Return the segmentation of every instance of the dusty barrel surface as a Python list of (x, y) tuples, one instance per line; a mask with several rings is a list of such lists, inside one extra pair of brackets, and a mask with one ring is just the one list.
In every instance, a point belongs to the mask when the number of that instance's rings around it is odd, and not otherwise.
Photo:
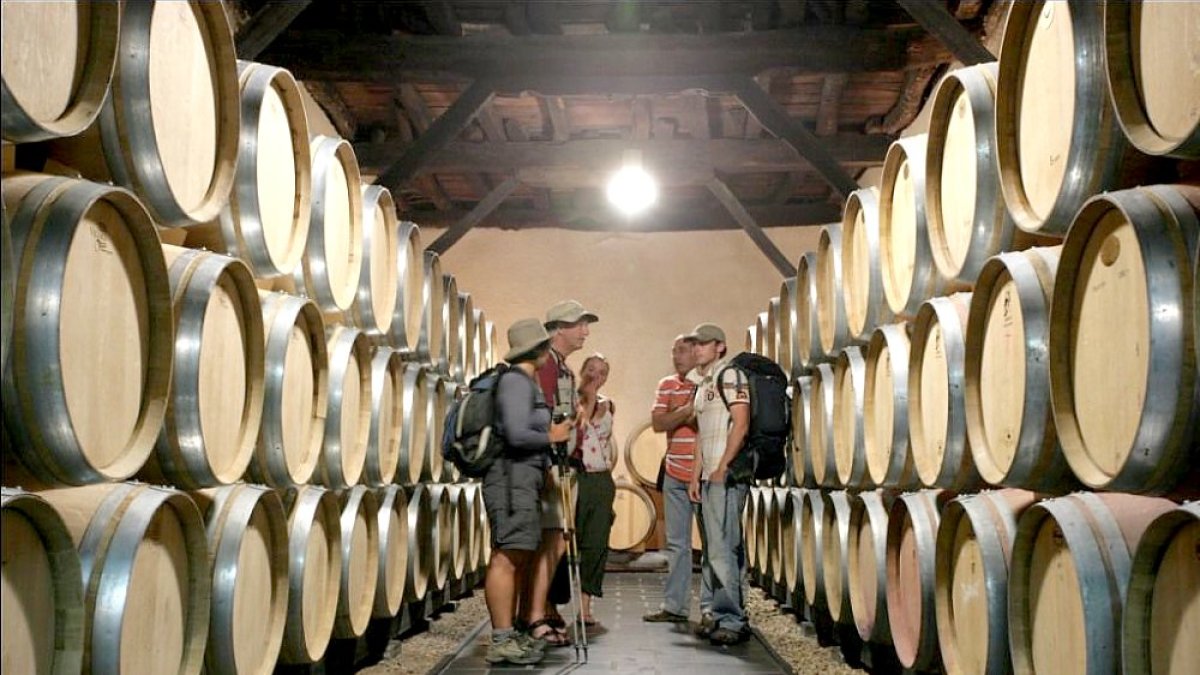
[(801, 368), (812, 368), (823, 356), (821, 351), (817, 312), (818, 298), (816, 253), (808, 252), (800, 257), (797, 269), (796, 337), (798, 348), (798, 358)]
[(941, 292), (941, 283), (933, 263), (929, 240), (925, 194), (927, 133), (900, 139), (892, 143), (885, 158), (879, 198), (880, 246), (880, 265), (884, 299), (892, 314), (910, 316), (916, 313), (923, 301)]
[(1020, 518), (1013, 548), (1008, 600), (1010, 648), (1014, 671), (1068, 673), (1121, 672), (1121, 620), (1131, 573), (1131, 558), (1143, 533), (1154, 518), (1176, 507), (1170, 500), (1121, 494), (1080, 493), (1044, 501), (1028, 508)]
[(356, 329), (335, 325), (328, 330), (329, 370), (329, 394), (327, 399), (324, 441), (316, 475), (323, 484), (330, 487), (347, 487), (357, 484), (362, 477), (366, 461), (370, 429), (372, 400), (371, 382), (372, 374), (370, 349), (365, 335)]
[(1188, 271), (1198, 247), (1200, 188), (1155, 186), (1098, 195), (1078, 212), (1062, 250), (1052, 301), (1050, 327), (1050, 382), (1055, 423), (1066, 458), (1076, 476), (1090, 487), (1153, 494), (1169, 491), (1186, 473), (1195, 449), (1200, 407), (1200, 380), (1194, 360), (1196, 297)]
[[(1139, 543), (1132, 561), (1132, 569), (1122, 623), (1122, 666), (1127, 673), (1177, 673), (1195, 672), (1200, 666), (1192, 639), (1200, 627), (1200, 606), (1195, 601), (1194, 590), (1200, 587), (1200, 562), (1194, 554), (1200, 544), (1200, 502), (1191, 502), (1159, 516), (1149, 526)], [(1190, 597), (1183, 589), (1192, 589)]]
[(834, 377), (835, 402), (833, 416), (833, 447), (834, 463), (839, 483), (849, 488), (859, 488), (870, 484), (865, 452), (864, 413), (865, 375), (865, 362), (861, 349), (851, 345), (843, 350), (835, 364)]
[(814, 368), (812, 378), (812, 394), (810, 410), (809, 442), (808, 447), (810, 453), (813, 480), (818, 486), (833, 487), (837, 486), (837, 472), (835, 463), (833, 434), (834, 430), (834, 410), (836, 403), (836, 392), (834, 372), (832, 365), (821, 363)]
[(399, 298), (404, 280), (398, 275), (405, 266), (398, 258), (406, 253), (410, 242), (397, 239), (403, 233), (398, 227), (395, 204), (390, 192), (379, 185), (360, 185), (362, 206), (362, 234), (361, 271), (350, 315), (351, 320), (373, 340), (380, 340), (388, 334), (396, 319), (395, 313), (404, 308)]
[(825, 596), (830, 617), (837, 623), (853, 626), (854, 620), (851, 606), (849, 582), (848, 563), (850, 528), (851, 498), (850, 493), (843, 491), (830, 491), (821, 495), (824, 501), (823, 520), (822, 565), (824, 569)]
[(850, 339), (866, 342), (875, 327), (890, 319), (891, 312), (884, 299), (880, 261), (879, 195), (877, 188), (863, 188), (853, 192), (848, 196), (843, 210), (841, 259), (842, 283), (840, 292), (845, 309), (848, 335)]
[(936, 544), (935, 602), (938, 638), (945, 670), (951, 674), (1012, 672), (1009, 650), (1007, 602), (1009, 571), (1018, 518), (1025, 509), (1035, 502), (1036, 495), (1023, 490), (1007, 489), (963, 496), (946, 503), (938, 529)]
[(165, 420), (152, 455), (141, 473), (152, 482), (165, 482), (189, 489), (234, 483), (241, 478), (251, 461), (259, 434), (263, 411), (265, 335), (260, 300), (249, 269), (239, 260), (215, 254), (169, 246), (163, 246), (173, 297), (175, 332), (172, 384)]
[(371, 408), (367, 449), (363, 473), (363, 482), (376, 487), (393, 483), (401, 462), (404, 413), (404, 376), (405, 368), (400, 352), (387, 347), (376, 347), (371, 360)]
[(287, 616), (288, 590), (288, 534), (287, 519), (278, 494), (269, 488), (240, 484), (191, 493), (204, 512), (207, 527), (209, 572), (212, 585), (212, 602), (205, 665), (207, 673), (267, 673), (273, 670), (280, 651)]
[(982, 478), (990, 484), (1053, 491), (1069, 490), (1075, 484), (1057, 439), (1050, 402), (1050, 381), (1048, 355), (1050, 304), (1061, 247), (1031, 249), (1018, 253), (1005, 253), (989, 260), (983, 268), (971, 301), (966, 337), (965, 386), (967, 431), (974, 462)]
[(1119, 186), (1119, 174), (1128, 145), (1121, 134), (1106, 92), (1103, 23), (1104, 6), (1100, 3), (1073, 0), (1069, 2), (1040, 2), (1017, 3), (1008, 15), (1000, 55), (996, 103), (997, 160), (1004, 200), (1017, 226), (1027, 231), (1062, 235), (1079, 207), (1092, 195)]
[(372, 614), (372, 618), (388, 618), (397, 616), (406, 597), (409, 568), (408, 531), (408, 499), (404, 489), (396, 484), (377, 488), (375, 493), (378, 504), (378, 572)]
[(253, 62), (238, 61), (241, 115), (237, 172), (227, 207), (221, 211), (218, 221), (220, 241), (212, 243), (247, 263), (257, 277), (266, 278), (289, 275), (295, 270), (303, 254), (308, 234), (312, 194), (312, 161), (310, 153), (308, 124), (298, 83), (287, 70)]
[(120, 7), (110, 3), (65, 2), (61, 3), (8, 3), (1, 6), (2, 46), (0, 53), (3, 75), (0, 85), (0, 101), (4, 140), (17, 143), (25, 143), (78, 134), (93, 123), (107, 97), (117, 58), (120, 28)]
[(168, 274), (159, 239), (148, 213), (127, 190), (82, 181), (32, 174), (5, 176), (2, 195), (11, 230), (13, 252), (18, 264), (12, 321), (12, 346), (3, 372), (4, 416), (17, 458), (39, 481), (50, 484), (78, 484), (126, 479), (140, 469), (150, 454), (166, 413), (173, 354), (174, 335)]
[[(87, 672), (140, 673), (150, 675), (199, 673), (202, 667), (209, 628), (211, 592), (204, 522), (194, 502), (184, 493), (171, 489), (131, 483), (121, 483), (49, 490), (39, 493), (62, 517), (79, 551), (85, 600), (84, 667)], [(154, 649), (140, 648), (153, 643)]]
[(919, 480), (914, 466), (909, 433), (909, 404), (908, 371), (910, 356), (910, 344), (907, 323), (883, 325), (875, 330), (866, 352), (864, 380), (863, 413), (864, 452), (866, 456), (868, 476), (873, 483), (885, 487), (908, 488), (916, 487)]
[(887, 551), (888, 511), (894, 495), (880, 491), (861, 492), (851, 498), (846, 572), (849, 600), (854, 624), (861, 640), (882, 644), (891, 644), (891, 637), (887, 609)]
[(0, 503), (3, 535), (3, 604), (6, 609), (0, 616), (3, 628), (3, 663), (14, 672), (45, 673), (79, 673), (82, 667), (84, 638), (84, 599), (79, 555), (66, 525), (53, 507), (37, 495), (3, 487)]
[(893, 502), (888, 515), (887, 552), (887, 594), (888, 620), (897, 656), (904, 668), (927, 669), (937, 666), (939, 658), (935, 603), (935, 555), (940, 506), (947, 494), (940, 490), (923, 490), (902, 495)]
[(288, 513), (288, 611), (280, 662), (298, 664), (314, 663), (323, 656), (330, 641), (339, 603), (339, 589), (342, 572), (340, 509), (335, 493), (316, 486), (302, 486), (288, 489), (281, 494)]
[(971, 294), (961, 293), (952, 296), (935, 298), (923, 304), (914, 324), (909, 366), (910, 418), (913, 459), (918, 476), (924, 486), (962, 489), (978, 484), (979, 476), (974, 464), (966, 431), (965, 390), (965, 339)]
[(350, 310), (356, 298), (362, 271), (363, 225), (363, 201), (358, 164), (351, 145), (343, 139), (316, 135), (310, 142), (313, 175), (312, 198), (307, 243), (299, 265), (293, 272), (292, 281), (297, 289), (303, 289), (325, 313), (339, 316)]
[(319, 310), (312, 301), (280, 293), (260, 292), (265, 335), (265, 361), (264, 402), (258, 441), (247, 475), (256, 481), (279, 487), (308, 483), (312, 477), (320, 457), (326, 422), (329, 364), (324, 322)]
[(1181, 158), (1200, 158), (1200, 108), (1195, 104), (1200, 98), (1200, 76), (1192, 66), (1200, 60), (1200, 42), (1195, 35), (1195, 27), (1200, 21), (1200, 9), (1193, 3), (1124, 3), (1108, 1), (1104, 3), (1104, 36), (1107, 83), (1118, 121), (1130, 142), (1141, 151), (1153, 155), (1168, 155)]
[(363, 635), (373, 614), (379, 569), (379, 540), (378, 517), (379, 505), (375, 493), (365, 486), (357, 485), (339, 493), (341, 542), (340, 550), (341, 562), (337, 611), (333, 628), (334, 637), (349, 638)]

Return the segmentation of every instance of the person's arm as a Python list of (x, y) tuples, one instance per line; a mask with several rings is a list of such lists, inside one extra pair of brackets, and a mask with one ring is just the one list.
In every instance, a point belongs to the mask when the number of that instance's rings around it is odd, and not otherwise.
[(651, 417), (652, 427), (656, 432), (669, 432), (688, 424), (694, 419), (694, 409), (691, 403), (687, 403), (680, 407), (670, 411), (654, 410)]
[(710, 476), (710, 480), (717, 482), (723, 482), (730, 463), (741, 449), (748, 432), (750, 416), (750, 407), (746, 401), (733, 401), (729, 408), (732, 420), (731, 426), (727, 436), (726, 448), (717, 468)]
[[(547, 431), (534, 423), (533, 393), (533, 383), (522, 377), (501, 377), (498, 385), (496, 402), (506, 442), (513, 448), (527, 452), (548, 451), (551, 443), (565, 440), (565, 431), (570, 429), (570, 422), (553, 425)], [(556, 434), (563, 437), (555, 441)], [(561, 431), (555, 427), (562, 427)]]

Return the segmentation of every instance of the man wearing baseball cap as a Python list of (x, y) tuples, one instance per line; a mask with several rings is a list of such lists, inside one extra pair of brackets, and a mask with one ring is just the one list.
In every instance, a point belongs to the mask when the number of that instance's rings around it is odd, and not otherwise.
[(697, 440), (694, 462), (701, 471), (694, 472), (688, 489), (691, 500), (700, 502), (712, 585), (711, 622), (706, 619), (696, 631), (699, 636), (708, 638), (712, 643), (726, 645), (740, 643), (748, 637), (749, 629), (743, 602), (742, 581), (745, 571), (741, 516), (750, 487), (748, 483), (728, 481), (728, 466), (741, 449), (749, 428), (750, 412), (750, 390), (746, 375), (736, 368), (729, 368), (725, 332), (714, 323), (700, 323), (688, 337), (695, 343), (696, 366), (687, 376), (697, 387), (694, 402), (697, 425)]

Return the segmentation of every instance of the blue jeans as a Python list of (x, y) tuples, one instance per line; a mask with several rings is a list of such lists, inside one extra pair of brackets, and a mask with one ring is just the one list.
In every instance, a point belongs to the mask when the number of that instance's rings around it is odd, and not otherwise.
[[(667, 544), (668, 573), (665, 588), (662, 609), (673, 614), (689, 615), (692, 568), (692, 547), (691, 542), (692, 522), (694, 517), (703, 526), (700, 516), (700, 505), (691, 502), (687, 494), (688, 484), (665, 474), (663, 481), (664, 514)], [(701, 574), (700, 610), (702, 614), (710, 611), (712, 599), (712, 588), (708, 574)]]
[(703, 520), (707, 538), (708, 558), (712, 571), (713, 583), (712, 615), (718, 627), (739, 632), (746, 628), (747, 620), (744, 607), (742, 582), (745, 572), (745, 560), (741, 516), (749, 491), (749, 485), (703, 482), (702, 487)]

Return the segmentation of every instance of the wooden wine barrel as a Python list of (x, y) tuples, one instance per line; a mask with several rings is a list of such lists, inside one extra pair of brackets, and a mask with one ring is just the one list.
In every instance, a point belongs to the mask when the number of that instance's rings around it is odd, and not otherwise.
[(488, 343), (488, 333), (486, 313), (484, 310), (477, 308), (474, 311), (474, 323), (476, 327), (476, 353), (476, 373), (481, 374), (493, 366), (492, 361), (490, 345)]
[(798, 347), (798, 359), (802, 368), (807, 369), (814, 367), (823, 356), (820, 343), (817, 306), (818, 302), (817, 269), (816, 253), (807, 252), (799, 258), (797, 270), (796, 339)]
[(260, 299), (249, 269), (241, 261), (221, 255), (163, 245), (172, 292), (176, 335), (171, 389), (164, 424), (150, 458), (140, 474), (150, 482), (171, 484), (190, 489), (234, 483), (244, 475), (255, 450), (263, 414), (265, 334)]
[(329, 643), (338, 609), (342, 570), (340, 509), (335, 493), (316, 486), (304, 485), (288, 489), (281, 494), (288, 514), (289, 543), (288, 548), (288, 611), (280, 660), (284, 664), (303, 664), (316, 662), (323, 656)]
[(1200, 563), (1195, 554), (1200, 546), (1200, 502), (1190, 502), (1156, 518), (1142, 536), (1133, 559), (1122, 623), (1122, 663), (1124, 672), (1133, 674), (1154, 673), (1184, 673), (1200, 671), (1200, 661), (1194, 648), (1194, 637), (1200, 627), (1200, 604), (1195, 603), (1195, 592), (1200, 586)]
[(162, 226), (183, 226), (214, 221), (228, 202), (237, 166), (240, 123), (239, 84), (233, 36), (223, 3), (197, 2), (147, 2), (122, 5), (119, 48), (111, 89), (102, 113), (87, 133), (70, 140), (55, 141), (49, 149), (51, 158), (80, 171), (88, 179), (113, 182), (133, 190)]
[(650, 488), (656, 485), (658, 473), (668, 449), (666, 433), (655, 432), (649, 419), (635, 427), (628, 437), (624, 449), (624, 465), (636, 482)]
[(14, 254), (8, 211), (0, 199), (0, 368), (6, 362), (12, 339), (13, 315), (13, 307), (16, 288), (17, 260)]
[(258, 441), (247, 475), (255, 481), (278, 487), (305, 484), (312, 478), (320, 457), (326, 424), (325, 418), (329, 384), (329, 363), (324, 323), (320, 311), (312, 301), (280, 293), (260, 292), (265, 335), (265, 360), (264, 405)]
[(824, 572), (825, 596), (830, 617), (837, 623), (849, 625), (854, 624), (849, 593), (847, 559), (849, 550), (850, 493), (839, 490), (826, 492), (822, 496), (824, 502), (822, 534), (823, 538), (821, 547)]
[(93, 123), (107, 97), (116, 62), (120, 27), (120, 6), (107, 3), (69, 2), (65, 3), (5, 3), (0, 14), (3, 37), (0, 55), (3, 77), (0, 81), (3, 139), (15, 143), (25, 143), (76, 135)]
[(486, 323), (486, 329), (487, 361), (489, 368), (497, 365), (502, 362), (504, 353), (500, 349), (498, 339), (498, 335), (493, 321), (489, 320)]
[(3, 635), (2, 659), (6, 672), (50, 673), (61, 674), (81, 672), (84, 653), (84, 603), (80, 559), (67, 527), (55, 509), (37, 495), (4, 487), (0, 495), (0, 516), (2, 520), (3, 598), (4, 612), (0, 613)]
[(337, 612), (333, 628), (334, 637), (355, 638), (364, 635), (373, 612), (378, 579), (380, 542), (378, 526), (379, 505), (375, 493), (365, 486), (358, 485), (340, 492), (341, 564)]
[(248, 264), (257, 278), (268, 278), (291, 275), (300, 262), (308, 236), (312, 201), (312, 159), (310, 154), (308, 122), (298, 83), (287, 70), (253, 62), (238, 61), (241, 115), (237, 171), (227, 207), (221, 210), (215, 233), (210, 225), (188, 230), (189, 245), (201, 244), (236, 256)]
[(966, 432), (965, 411), (965, 338), (971, 294), (960, 293), (947, 297), (934, 298), (923, 304), (914, 323), (908, 377), (911, 445), (914, 464), (919, 478), (924, 486), (964, 489), (977, 485), (980, 479), (974, 463)]
[(475, 322), (474, 302), (470, 293), (459, 292), (456, 298), (459, 328), (459, 351), (458, 356), (460, 367), (459, 382), (467, 384), (479, 374), (478, 368), (477, 349), (477, 328)]
[(456, 380), (461, 373), (461, 364), (459, 360), (461, 353), (460, 315), (457, 307), (458, 299), (458, 286), (453, 274), (443, 274), (441, 283), (443, 290), (442, 296), (443, 300), (440, 311), (442, 315), (443, 333), (443, 343), (440, 357), (437, 363), (438, 372)]
[(425, 460), (428, 430), (428, 389), (426, 383), (426, 369), (417, 363), (406, 363), (404, 367), (402, 403), (403, 417), (399, 464), (397, 469), (396, 480), (405, 484), (415, 484), (420, 482), (426, 470)]
[(779, 292), (779, 312), (776, 322), (776, 345), (778, 362), (786, 377), (792, 377), (794, 371), (798, 370), (797, 356), (798, 348), (796, 337), (796, 305), (797, 281), (795, 277), (787, 277), (781, 284)]
[(995, 61), (950, 71), (939, 84), (933, 96), (926, 161), (925, 194), (928, 233), (933, 261), (939, 274), (947, 281), (973, 284), (987, 259), (1003, 251), (1013, 250), (1015, 226), (1002, 198), (996, 160), (996, 136), (994, 122), (996, 87), (999, 66)]
[(359, 330), (334, 324), (327, 332), (329, 356), (329, 392), (327, 400), (324, 440), (315, 476), (323, 485), (338, 488), (352, 486), (360, 481), (365, 467), (371, 422), (372, 394), (371, 384), (372, 372), (370, 347), (365, 335)]
[(387, 334), (387, 341), (395, 348), (408, 355), (416, 352), (421, 329), (423, 280), (424, 276), (423, 253), (419, 226), (406, 220), (397, 224), (398, 231), (395, 237), (399, 247), (396, 259), (397, 265), (396, 276), (398, 283), (396, 294), (396, 306), (392, 314), (392, 322)]
[(363, 196), (361, 190), (359, 168), (351, 145), (343, 139), (316, 135), (311, 141), (313, 191), (307, 242), (302, 260), (291, 276), (294, 287), (313, 299), (323, 312), (337, 316), (349, 311), (356, 298), (362, 271), (363, 233)]
[(904, 667), (921, 670), (936, 668), (939, 661), (935, 606), (935, 549), (939, 520), (940, 503), (949, 495), (940, 490), (922, 490), (901, 495), (892, 503), (888, 516), (887, 545), (887, 590), (888, 621), (897, 658)]
[(915, 488), (919, 483), (912, 455), (909, 430), (909, 405), (908, 368), (910, 357), (910, 345), (906, 323), (883, 325), (874, 331), (866, 352), (864, 378), (863, 415), (864, 451), (866, 456), (868, 476), (874, 484), (884, 487), (907, 489)]
[(5, 175), (2, 189), (18, 266), (13, 310), (12, 347), (3, 372), (4, 417), (17, 459), (37, 480), (49, 484), (79, 484), (125, 479), (139, 470), (151, 453), (166, 411), (172, 363), (173, 333), (170, 288), (162, 250), (150, 217), (134, 196), (121, 189), (87, 182), (32, 174)]
[(779, 297), (772, 297), (768, 302), (768, 310), (765, 315), (765, 321), (762, 325), (761, 337), (765, 356), (773, 361), (779, 362), (778, 336), (781, 306)]
[(379, 543), (377, 580), (372, 613), (372, 618), (391, 618), (398, 614), (405, 600), (409, 570), (408, 501), (404, 488), (396, 485), (387, 485), (376, 489), (375, 495), (379, 505), (377, 526)]
[(490, 553), (488, 541), (487, 519), (482, 487), (480, 483), (467, 483), (468, 494), (471, 501), (472, 523), (472, 531), (473, 535), (470, 547), (470, 566), (473, 571), (480, 571), (486, 569), (489, 561)]
[(893, 500), (892, 494), (877, 490), (859, 493), (850, 500), (848, 549), (845, 555), (848, 593), (853, 622), (862, 641), (880, 644), (891, 644), (891, 634), (887, 610), (887, 550), (888, 510)]
[(615, 496), (613, 502), (614, 520), (609, 539), (609, 549), (624, 551), (636, 548), (652, 535), (657, 516), (656, 508), (649, 495), (640, 487), (624, 479), (617, 479)]
[(435, 550), (434, 552), (436, 523), (432, 510), (431, 496), (427, 484), (414, 484), (410, 490), (407, 510), (408, 526), (408, 573), (406, 581), (405, 601), (418, 601), (424, 599), (431, 585), (434, 571)]
[(783, 580), (789, 598), (803, 597), (802, 565), (803, 531), (801, 516), (802, 510), (803, 490), (798, 488), (789, 488), (787, 496), (787, 503), (781, 516)]
[(212, 599), (207, 648), (204, 659), (205, 673), (266, 673), (273, 671), (281, 647), (287, 616), (288, 594), (288, 521), (278, 494), (267, 487), (238, 484), (191, 493), (207, 522), (208, 569), (212, 587)]
[(989, 260), (983, 267), (971, 303), (966, 339), (965, 384), (967, 432), (975, 465), (984, 481), (993, 484), (1047, 491), (1069, 491), (1075, 484), (1058, 442), (1051, 409), (1048, 346), (1050, 303), (1061, 247), (1031, 249), (1018, 253), (1005, 253)]
[(879, 193), (875, 187), (854, 190), (846, 199), (842, 221), (841, 272), (843, 282), (840, 289), (846, 317), (848, 339), (863, 342), (868, 341), (875, 327), (890, 319), (892, 314), (884, 299), (880, 262)]
[(1106, 91), (1103, 22), (1104, 6), (1098, 2), (1019, 2), (1008, 15), (1001, 48), (995, 112), (997, 143), (997, 158), (1004, 201), (1017, 226), (1026, 231), (1063, 234), (1075, 213), (1090, 196), (1119, 186), (1117, 176), (1127, 145), (1119, 129)]
[(818, 486), (829, 487), (837, 487), (837, 471), (835, 463), (833, 434), (835, 425), (833, 419), (836, 396), (835, 376), (833, 366), (822, 362), (813, 369), (808, 449), (810, 453), (813, 480)]
[(423, 268), (420, 330), (414, 356), (418, 360), (436, 366), (443, 357), (445, 323), (443, 313), (445, 303), (442, 267), (438, 254), (432, 251), (424, 251)]
[(424, 480), (437, 481), (449, 481), (449, 469), (443, 458), (441, 450), (444, 432), (444, 422), (449, 400), (447, 379), (432, 372), (427, 372), (425, 379), (426, 391), (426, 442), (424, 450)]
[(450, 579), (456, 581), (463, 580), (467, 574), (472, 571), (470, 564), (470, 549), (473, 536), (474, 515), (471, 510), (472, 503), (468, 492), (464, 484), (455, 484), (447, 486), (447, 492), (451, 503), (454, 520), (449, 544), (450, 552)]
[(865, 362), (861, 349), (855, 346), (848, 346), (841, 351), (834, 369), (833, 448), (834, 467), (840, 484), (849, 488), (868, 487), (871, 483), (866, 464), (863, 406), (865, 390)]
[(762, 515), (763, 510), (761, 492), (763, 488), (751, 486), (748, 493), (741, 518), (744, 544), (746, 567), (752, 574), (759, 574), (761, 570), (759, 559), (761, 552), (758, 542), (757, 534), (758, 530), (758, 522)]
[[(93, 673), (198, 674), (202, 668), (209, 626), (211, 592), (204, 522), (194, 502), (185, 493), (166, 488), (127, 482), (48, 490), (38, 493), (61, 515), (79, 552), (84, 593), (85, 629), (83, 633), (84, 671)], [(153, 644), (155, 649), (135, 648)]]
[[(1145, 530), (1154, 519), (1177, 506), (1167, 499), (1119, 494), (1080, 493), (1044, 501), (1029, 507), (1020, 518), (1012, 551), (1008, 601), (1010, 651), (1015, 672), (1074, 673), (1121, 672), (1121, 621), (1131, 574), (1131, 558)], [(1183, 590), (1171, 584), (1174, 594)]]
[(403, 424), (405, 418), (404, 397), (404, 384), (405, 366), (400, 352), (387, 347), (376, 347), (371, 362), (371, 409), (367, 449), (362, 479), (364, 483), (373, 486), (381, 486), (393, 483), (400, 465), (402, 452)]
[(885, 158), (879, 200), (880, 248), (880, 265), (884, 299), (890, 311), (895, 315), (910, 316), (916, 314), (922, 302), (941, 293), (941, 285), (933, 262), (929, 240), (925, 198), (927, 133), (900, 139), (892, 143)]
[(841, 224), (830, 224), (821, 228), (816, 260), (817, 306), (818, 333), (821, 345), (821, 351), (827, 356), (836, 357), (841, 348), (849, 344), (849, 334), (847, 322), (846, 308), (843, 296), (844, 281), (842, 260), (843, 252), (843, 230)]
[(350, 320), (373, 340), (385, 341), (396, 320), (395, 313), (404, 306), (399, 297), (403, 281), (399, 276), (400, 270), (408, 264), (399, 260), (411, 242), (397, 239), (403, 233), (398, 226), (395, 205), (390, 191), (380, 185), (361, 185), (362, 218), (361, 259), (361, 272), (358, 280), (356, 293), (350, 313)]
[(799, 376), (793, 382), (793, 389), (791, 419), (792, 429), (792, 444), (788, 462), (792, 485), (798, 487), (815, 487), (812, 466), (812, 457), (809, 445), (809, 430), (811, 426), (812, 401), (813, 393), (811, 376)]
[(1007, 602), (1009, 570), (1018, 517), (1037, 499), (1033, 493), (1015, 488), (961, 496), (944, 507), (936, 539), (935, 603), (938, 639), (945, 671), (950, 675), (962, 675), (980, 673), (1012, 673), (1012, 665), (1009, 654)]
[(789, 580), (795, 579), (795, 551), (796, 547), (794, 526), (795, 520), (795, 510), (790, 490), (786, 488), (775, 488), (773, 494), (775, 502), (775, 527), (774, 544), (771, 550), (773, 575), (772, 580), (790, 590)]
[(1200, 20), (1200, 10), (1192, 3), (1120, 3), (1105, 1), (1103, 24), (1107, 83), (1117, 118), (1128, 140), (1140, 151), (1149, 154), (1195, 159), (1200, 158), (1200, 110), (1195, 103), (1200, 97), (1200, 79), (1189, 65), (1200, 61), (1200, 40), (1196, 40), (1195, 27)]
[(1196, 208), (1200, 208), (1200, 188), (1158, 186), (1151, 188), (1114, 192), (1092, 198), (1078, 213), (1062, 250), (1052, 303), (1050, 331), (1050, 381), (1055, 422), (1066, 458), (1078, 479), (1092, 487), (1152, 494), (1165, 492), (1183, 478), (1196, 444), (1200, 407), (1200, 379), (1194, 362), (1196, 294), (1188, 277), (1200, 234)]
[(750, 353), (758, 353), (759, 343), (760, 343), (757, 332), (757, 328), (755, 324), (752, 324), (746, 327), (743, 350)]
[(827, 607), (823, 545), (825, 540), (824, 527), (824, 516), (825, 504), (820, 490), (808, 489), (800, 491), (800, 516), (801, 534), (800, 559), (801, 579), (804, 598), (807, 605), (823, 613)]
[(756, 317), (753, 327), (753, 352), (768, 358), (771, 358), (767, 351), (768, 347), (768, 330), (767, 326), (768, 320), (768, 316), (767, 312), (761, 312)]
[(438, 483), (428, 484), (430, 511), (430, 532), (428, 540), (430, 557), (430, 569), (429, 590), (443, 590), (451, 579), (452, 549), (456, 536), (457, 524), (455, 506), (451, 499), (447, 485)]
[(767, 580), (776, 583), (781, 581), (782, 574), (780, 548), (779, 542), (781, 501), (777, 495), (781, 492), (786, 492), (779, 488), (765, 488), (762, 493), (765, 514), (760, 532), (761, 536), (759, 543), (762, 547), (759, 558), (763, 561), (763, 571)]

